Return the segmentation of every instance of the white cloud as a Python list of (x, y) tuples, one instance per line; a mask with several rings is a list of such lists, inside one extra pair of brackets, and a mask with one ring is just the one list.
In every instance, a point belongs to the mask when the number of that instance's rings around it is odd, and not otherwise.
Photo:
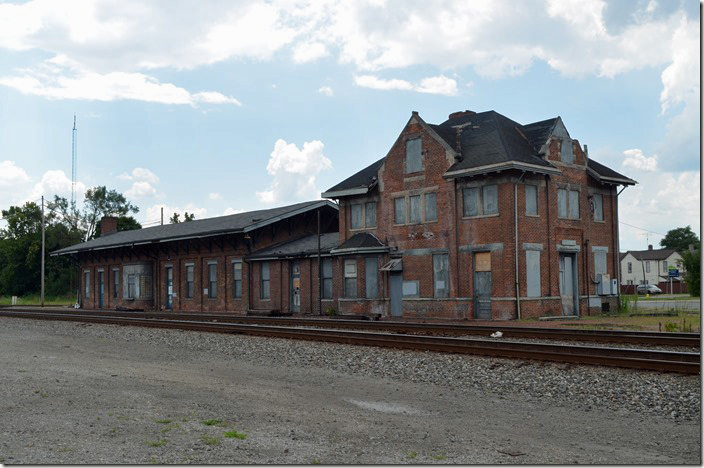
[(242, 209), (236, 209), (231, 207), (227, 207), (223, 212), (223, 215), (230, 215), (242, 213), (246, 212), (246, 210)]
[(222, 199), (222, 195), (218, 193), (213, 192), (208, 194), (208, 198), (213, 201), (221, 200)]
[(138, 198), (151, 197), (157, 195), (157, 191), (154, 185), (159, 183), (159, 178), (153, 172), (148, 169), (139, 167), (133, 169), (130, 174), (126, 173), (120, 174), (117, 178), (124, 180), (131, 181), (132, 183), (131, 187), (125, 192), (125, 196), (129, 198)]
[(328, 52), (325, 44), (318, 42), (311, 43), (301, 43), (294, 48), (293, 57), (293, 61), (300, 64), (314, 61), (320, 58), (327, 56)]
[(658, 159), (656, 155), (649, 157), (645, 156), (640, 149), (630, 149), (624, 151), (625, 158), (623, 162), (623, 167), (649, 172), (654, 172), (658, 170)]
[(21, 76), (0, 76), (0, 84), (15, 89), (24, 94), (33, 95), (54, 99), (94, 100), (99, 101), (134, 100), (167, 104), (184, 104), (196, 106), (200, 103), (242, 105), (237, 99), (215, 92), (204, 92), (194, 93), (170, 83), (161, 83), (157, 79), (141, 73), (113, 72), (102, 74), (91, 72), (68, 72), (73, 76), (66, 76), (66, 70), (62, 68), (47, 72), (35, 70), (25, 70)]
[(156, 188), (152, 186), (149, 182), (143, 181), (135, 181), (129, 189), (125, 192), (125, 196), (129, 198), (141, 198), (155, 196), (157, 192)]
[(420, 84), (415, 85), (405, 80), (395, 79), (381, 79), (375, 76), (369, 75), (355, 76), (355, 82), (358, 86), (363, 87), (380, 90), (402, 90), (433, 94), (439, 94), (451, 96), (457, 94), (457, 85), (456, 81), (443, 75), (425, 78), (421, 80)]
[(0, 162), (0, 187), (13, 187), (21, 184), (25, 184), (29, 182), (30, 178), (26, 172), (13, 161), (6, 160)]
[(282, 139), (278, 139), (271, 154), (267, 166), (267, 172), (274, 178), (268, 190), (256, 192), (257, 198), (264, 203), (293, 202), (319, 198), (320, 191), (316, 186), (316, 177), (321, 172), (332, 168), (332, 163), (323, 153), (324, 144), (320, 141), (316, 140), (304, 142), (302, 150), (294, 144), (289, 144)]
[(123, 180), (136, 181), (145, 181), (150, 183), (155, 184), (159, 182), (159, 178), (150, 170), (145, 168), (137, 167), (132, 170), (131, 174), (124, 173), (119, 175), (118, 178)]
[[(58, 195), (70, 200), (73, 186), (71, 179), (61, 170), (47, 170), (42, 176), (41, 180), (33, 186), (30, 198), (37, 198), (43, 195), (49, 199), (53, 199), (53, 195)], [(83, 199), (86, 189), (85, 184), (77, 180), (75, 191), (77, 201)]]
[(318, 89), (318, 92), (325, 95), (325, 96), (332, 97), (334, 94), (332, 88), (327, 86), (323, 86)]

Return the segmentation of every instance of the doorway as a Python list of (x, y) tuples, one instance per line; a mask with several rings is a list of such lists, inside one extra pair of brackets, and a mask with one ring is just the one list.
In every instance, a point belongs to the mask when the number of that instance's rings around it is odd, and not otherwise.
[(491, 263), (491, 252), (478, 252), (474, 254), (474, 300), (475, 318), (483, 320), (492, 320), (491, 294), (492, 290)]
[(390, 300), (391, 316), (398, 318), (402, 316), (402, 287), (403, 279), (402, 272), (397, 272), (391, 271), (389, 284), (390, 294)]
[(165, 308), (169, 310), (173, 310), (173, 267), (168, 265), (165, 269), (166, 296), (166, 301)]
[(290, 311), (293, 313), (299, 313), (300, 311), (301, 300), (300, 289), (301, 286), (300, 281), (301, 272), (300, 271), (300, 262), (294, 260), (291, 264), (291, 275), (290, 289), (291, 293), (290, 302)]
[(572, 316), (577, 315), (578, 307), (577, 301), (578, 295), (577, 287), (578, 283), (577, 278), (577, 274), (576, 255), (572, 253), (560, 253), (559, 260), (559, 267), (560, 295), (562, 306), (562, 315), (567, 316)]

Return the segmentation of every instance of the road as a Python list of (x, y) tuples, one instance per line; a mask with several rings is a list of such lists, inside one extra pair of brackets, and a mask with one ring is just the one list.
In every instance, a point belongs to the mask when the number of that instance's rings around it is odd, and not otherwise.
[(665, 297), (651, 296), (650, 299), (639, 298), (637, 305), (639, 309), (662, 309), (666, 311), (671, 310), (671, 309), (677, 312), (701, 312), (701, 303), (699, 299), (676, 300), (666, 296)]

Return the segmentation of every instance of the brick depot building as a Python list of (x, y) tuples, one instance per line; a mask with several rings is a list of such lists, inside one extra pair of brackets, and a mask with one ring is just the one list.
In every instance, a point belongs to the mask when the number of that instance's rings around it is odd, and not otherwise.
[(499, 320), (552, 315), (586, 315), (617, 306), (619, 264), (618, 227), (618, 192), (636, 182), (588, 158), (587, 149), (571, 138), (559, 117), (523, 126), (493, 111), (478, 113), (468, 111), (454, 113), (440, 125), (428, 124), (414, 112), (386, 156), (321, 194), (339, 204), (323, 200), (253, 212), (111, 234), (110, 219), (105, 220), (102, 237), (58, 251), (53, 255), (75, 255), (81, 269), (81, 303), (86, 308), (113, 308), (117, 307), (195, 311), (224, 311), (240, 314), (268, 312), (311, 314), (325, 313), (379, 315), (386, 318), (491, 319)]

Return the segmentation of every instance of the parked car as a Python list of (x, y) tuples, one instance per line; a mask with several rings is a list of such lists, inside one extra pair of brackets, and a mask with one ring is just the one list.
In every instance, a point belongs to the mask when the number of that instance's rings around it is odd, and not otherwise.
[(662, 290), (658, 287), (654, 285), (650, 284), (646, 284), (648, 285), (638, 285), (637, 288), (637, 293), (640, 294), (661, 294)]

